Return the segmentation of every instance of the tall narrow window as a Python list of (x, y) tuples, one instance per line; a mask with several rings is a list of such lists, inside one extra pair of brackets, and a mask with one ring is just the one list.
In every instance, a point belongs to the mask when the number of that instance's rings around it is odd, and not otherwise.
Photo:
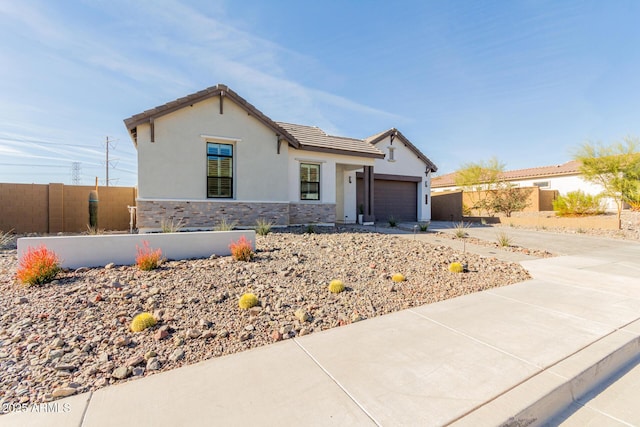
[(301, 200), (320, 200), (320, 164), (310, 164), (300, 163), (300, 178)]
[(207, 198), (229, 198), (233, 197), (233, 145), (229, 144), (207, 143)]

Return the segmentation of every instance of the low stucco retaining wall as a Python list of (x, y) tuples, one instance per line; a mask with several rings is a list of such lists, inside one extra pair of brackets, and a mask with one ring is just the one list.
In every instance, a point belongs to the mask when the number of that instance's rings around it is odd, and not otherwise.
[(118, 265), (134, 265), (137, 254), (136, 246), (143, 247), (143, 242), (147, 241), (152, 249), (161, 249), (164, 258), (173, 259), (205, 258), (214, 254), (220, 256), (230, 255), (229, 244), (244, 235), (255, 249), (255, 230), (240, 231), (164, 233), (152, 234), (133, 234), (77, 236), (32, 237), (20, 238), (16, 242), (19, 261), (30, 247), (35, 248), (43, 245), (57, 254), (63, 268), (95, 267), (103, 266), (112, 262)]
[(518, 217), (501, 217), (497, 219), (502, 224), (518, 226), (529, 226), (553, 228), (582, 229), (591, 229), (614, 230), (620, 229), (620, 223), (615, 215), (600, 215), (599, 216), (577, 217), (556, 217), (552, 216)]

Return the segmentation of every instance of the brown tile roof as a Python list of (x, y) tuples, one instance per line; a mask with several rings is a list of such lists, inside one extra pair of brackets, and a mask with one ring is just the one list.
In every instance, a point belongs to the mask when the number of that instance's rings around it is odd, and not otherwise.
[(374, 145), (385, 139), (387, 136), (394, 135), (394, 139), (397, 138), (401, 141), (421, 160), (426, 164), (428, 169), (433, 172), (437, 172), (437, 166), (428, 158), (414, 145), (398, 130), (395, 128), (391, 128), (391, 129), (384, 131), (366, 138), (364, 140)]
[(379, 158), (384, 158), (384, 153), (379, 150), (373, 145), (363, 140), (351, 138), (329, 135), (317, 127), (280, 122), (275, 122), (282, 128), (295, 137), (301, 144), (301, 149), (312, 151), (318, 151), (351, 154), (356, 154), (361, 156)]
[[(501, 175), (505, 180), (510, 181), (539, 178), (579, 174), (580, 161), (570, 161), (563, 164), (515, 170), (507, 171)], [(456, 174), (455, 172), (432, 178), (431, 187), (435, 188), (455, 186), (455, 178)]]

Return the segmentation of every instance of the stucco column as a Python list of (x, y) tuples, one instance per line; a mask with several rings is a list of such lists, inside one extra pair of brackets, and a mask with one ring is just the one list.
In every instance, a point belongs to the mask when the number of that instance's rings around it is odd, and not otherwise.
[(373, 166), (365, 166), (363, 175), (364, 193), (364, 221), (370, 222), (375, 220), (374, 199), (374, 175)]

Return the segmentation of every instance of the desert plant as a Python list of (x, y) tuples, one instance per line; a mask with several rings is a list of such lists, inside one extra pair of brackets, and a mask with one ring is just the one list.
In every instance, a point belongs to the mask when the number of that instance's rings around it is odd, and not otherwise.
[(238, 301), (239, 308), (244, 309), (248, 309), (257, 305), (258, 303), (258, 299), (256, 295), (252, 293), (244, 293), (239, 299), (239, 303)]
[(512, 246), (512, 239), (505, 232), (501, 232), (497, 234), (497, 241), (498, 245), (504, 247), (508, 247)]
[(214, 228), (215, 231), (230, 231), (234, 229), (237, 226), (238, 222), (236, 221), (228, 221), (224, 216), (220, 221)]
[(234, 242), (232, 241), (229, 246), (230, 251), (233, 258), (238, 261), (250, 261), (254, 255), (251, 244), (243, 234), (238, 241)]
[(404, 275), (399, 273), (397, 273), (392, 275), (392, 281), (397, 283), (402, 282), (406, 280)]
[(155, 325), (156, 320), (151, 313), (144, 312), (135, 316), (132, 321), (130, 327), (131, 331), (136, 332), (140, 332), (146, 329)]
[(182, 218), (176, 222), (174, 218), (169, 219), (163, 218), (160, 223), (161, 233), (168, 233), (179, 232), (185, 225)]
[(97, 188), (96, 186), (96, 190), (90, 191), (89, 198), (89, 226), (96, 229), (98, 228), (98, 205), (99, 201)]
[(139, 269), (145, 271), (149, 271), (154, 269), (158, 267), (160, 263), (162, 257), (162, 253), (161, 249), (154, 250), (149, 247), (149, 242), (145, 240), (143, 243), (143, 248), (141, 248), (136, 245), (137, 251), (136, 263)]
[(341, 280), (335, 279), (330, 282), (328, 287), (329, 291), (336, 294), (344, 291), (345, 289), (344, 283)]
[(593, 195), (587, 194), (580, 190), (570, 192), (563, 196), (561, 195), (556, 198), (553, 202), (553, 206), (554, 210), (558, 216), (585, 216), (602, 214), (604, 211), (601, 200), (603, 198), (599, 195)]
[(105, 229), (101, 229), (97, 227), (92, 226), (89, 224), (87, 224), (87, 234), (92, 235), (99, 235), (104, 234)]
[(317, 232), (315, 226), (312, 224), (308, 224), (306, 227), (305, 233), (308, 234), (314, 234)]
[(419, 223), (419, 228), (421, 232), (427, 232), (430, 225), (430, 223), (429, 222), (425, 222), (423, 223)]
[(256, 222), (256, 226), (255, 230), (258, 235), (265, 236), (270, 232), (273, 225), (274, 224), (270, 221), (266, 221), (265, 219), (258, 219)]
[(466, 230), (472, 225), (470, 224), (465, 224), (462, 220), (461, 222), (454, 224), (454, 235), (458, 238), (463, 238), (467, 237), (467, 232)]
[(393, 216), (389, 216), (388, 221), (390, 227), (396, 227), (398, 222), (396, 218)]
[(48, 250), (44, 245), (34, 249), (29, 247), (20, 261), (16, 276), (21, 283), (28, 285), (38, 285), (51, 282), (61, 270), (58, 258), (54, 251)]
[(452, 262), (449, 266), (449, 271), (453, 273), (460, 273), (464, 272), (464, 268), (462, 264), (459, 262)]
[(13, 241), (13, 234), (12, 236), (13, 229), (12, 229), (7, 232), (2, 232), (4, 231), (0, 230), (0, 249), (1, 249), (8, 245)]

